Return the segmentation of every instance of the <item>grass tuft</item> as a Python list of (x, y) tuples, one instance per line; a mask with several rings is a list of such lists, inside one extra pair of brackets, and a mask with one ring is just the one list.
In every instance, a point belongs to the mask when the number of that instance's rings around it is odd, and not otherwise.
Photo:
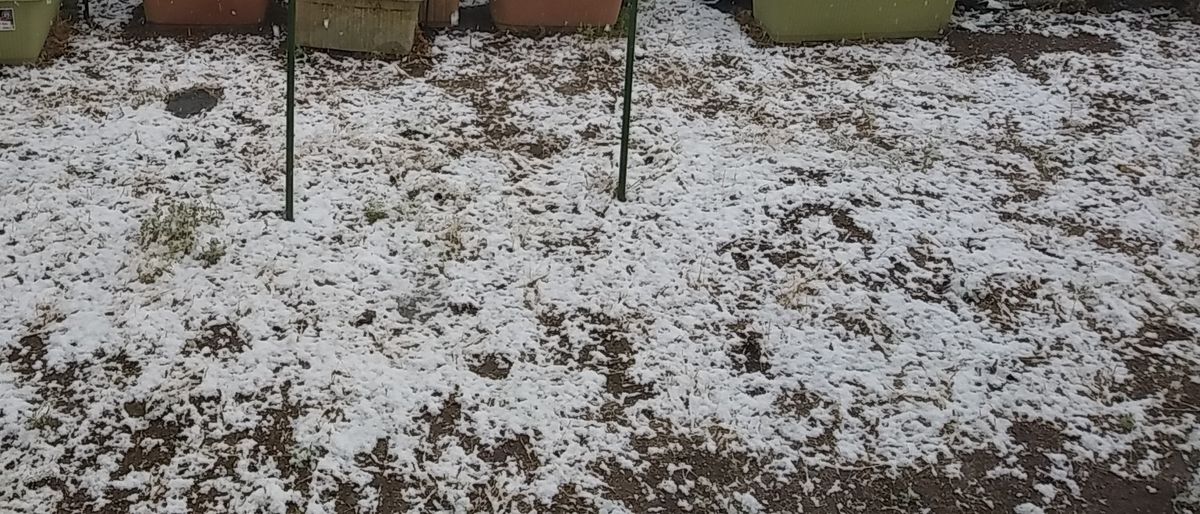
[[(171, 201), (157, 202), (147, 218), (143, 221), (138, 234), (137, 242), (146, 259), (139, 267), (138, 272), (139, 280), (144, 283), (154, 282), (172, 265), (184, 256), (192, 253), (196, 246), (200, 227), (217, 223), (223, 219), (223, 215), (215, 205), (191, 201)], [(216, 255), (217, 260), (224, 254), (223, 247), (220, 255)], [(204, 254), (212, 250), (211, 244)]]
[(366, 204), (364, 211), (364, 218), (369, 224), (373, 224), (379, 221), (385, 220), (389, 217), (387, 209), (382, 202), (376, 201), (371, 201)]
[(203, 263), (206, 268), (216, 265), (226, 254), (226, 245), (217, 239), (212, 239), (209, 243), (197, 256), (198, 260)]

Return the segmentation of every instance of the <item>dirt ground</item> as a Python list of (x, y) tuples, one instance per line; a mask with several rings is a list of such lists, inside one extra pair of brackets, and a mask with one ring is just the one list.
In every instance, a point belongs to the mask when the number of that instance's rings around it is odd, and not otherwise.
[[(601, 461), (593, 469), (604, 481), (587, 491), (574, 486), (560, 487), (549, 506), (509, 497), (493, 483), (481, 483), (467, 494), (472, 512), (496, 512), (499, 505), (513, 512), (598, 513), (597, 497), (623, 504), (633, 512), (926, 513), (1013, 513), (1026, 504), (1038, 504), (1048, 513), (1107, 514), (1166, 514), (1200, 508), (1181, 503), (1200, 464), (1200, 454), (1146, 447), (1127, 461), (1154, 454), (1164, 463), (1150, 477), (1134, 477), (1105, 463), (1073, 468), (1075, 481), (1056, 475), (1073, 441), (1063, 435), (1064, 428), (1039, 421), (1015, 421), (1007, 431), (1018, 445), (1004, 460), (986, 451), (964, 449), (953, 464), (936, 460), (911, 469), (817, 465), (799, 470), (806, 480), (780, 482), (764, 454), (745, 448), (735, 435), (716, 429), (683, 429), (647, 413), (638, 413), (654, 430), (638, 433), (629, 441), (638, 462)], [(211, 486), (212, 480), (237, 476), (249, 467), (277, 469), (281, 482), (306, 498), (321, 462), (305, 453), (295, 431), (304, 416), (324, 409), (292, 394), (289, 382), (275, 383), (263, 395), (283, 399), (267, 408), (255, 425), (211, 437), (204, 428), (221, 421), (230, 398), (192, 396), (179, 408), (167, 413), (138, 400), (105, 415), (130, 419), (111, 434), (92, 434), (63, 447), (62, 461), (112, 468), (113, 477), (148, 474), (175, 463), (184, 440), (201, 439), (209, 452), (202, 471), (190, 479), (183, 509), (189, 512), (229, 512), (228, 493)], [(522, 434), (489, 444), (467, 428), (472, 414), (457, 391), (444, 394), (411, 422), (420, 436), (416, 455), (393, 455), (385, 438), (355, 460), (370, 477), (321, 485), (320, 501), (333, 502), (336, 514), (408, 512), (418, 506), (430, 512), (460, 509), (464, 499), (447, 494), (426, 470), (443, 462), (449, 452), (466, 451), (493, 468), (515, 476), (533, 475), (543, 464), (531, 441), (539, 434)], [(661, 392), (632, 373), (645, 321), (582, 310), (543, 312), (537, 319), (540, 337), (563, 348), (561, 364), (599, 375), (608, 402), (597, 416), (619, 426), (626, 410)], [(81, 413), (90, 409), (76, 394), (92, 380), (129, 385), (147, 370), (118, 351), (81, 366), (49, 367), (46, 327), (60, 320), (50, 319), (34, 325), (2, 357), (15, 374), (59, 411)], [(946, 36), (947, 53), (964, 69), (986, 69), (996, 59), (1011, 61), (1018, 70), (1037, 77), (1036, 59), (1052, 53), (1110, 54), (1120, 50), (1119, 44), (1094, 34), (1065, 37), (1008, 33), (989, 34), (956, 30)], [(527, 158), (540, 159), (563, 152), (566, 144), (552, 137), (518, 141), (521, 131), (504, 117), (523, 99), (496, 95), (502, 77), (434, 78), (433, 83), (481, 112), (482, 134)], [(1132, 399), (1164, 398), (1152, 415), (1177, 420), (1200, 414), (1200, 385), (1182, 368), (1152, 352), (1130, 352), (1125, 364), (1134, 372), (1120, 392)], [(103, 491), (103, 500), (69, 477), (47, 476), (32, 485), (52, 488), (62, 499), (49, 513), (128, 513), (144, 493), (136, 489)], [(827, 218), (838, 243), (876, 244), (875, 234), (855, 221), (852, 208), (812, 203), (776, 215), (783, 234), (810, 220)], [(209, 357), (218, 364), (252, 349), (237, 325), (213, 319), (200, 336), (184, 343), (180, 355)], [(734, 342), (730, 356), (740, 374), (770, 375), (774, 362), (762, 346), (764, 335), (745, 322), (720, 328)], [(930, 277), (917, 285), (893, 277), (871, 287), (901, 291), (932, 303), (949, 301), (948, 264), (935, 256), (908, 249)], [(797, 251), (748, 236), (725, 245), (714, 258), (730, 258), (748, 273), (761, 257), (775, 266), (791, 265), (803, 258)], [(1035, 284), (1027, 291), (1004, 290), (975, 300), (973, 307), (1000, 331), (1020, 328), (1015, 315), (1036, 301)], [(1170, 342), (1200, 341), (1200, 335), (1166, 320), (1146, 319), (1130, 347), (1159, 348)], [(572, 70), (578, 80), (557, 86), (566, 94), (616, 93), (593, 78), (618, 72), (618, 63), (597, 59), (593, 66)], [(469, 356), (469, 371), (491, 383), (506, 382), (517, 363), (507, 355), (488, 353)], [(1067, 234), (1097, 238), (1106, 249), (1144, 258), (1146, 243), (1080, 225), (1059, 227)], [(780, 409), (802, 416), (831, 407), (828, 399), (798, 389), (776, 401)], [(746, 1), (720, 1), (713, 7), (735, 13), (746, 34), (763, 46), (769, 45), (746, 12)], [(429, 43), (442, 35), (433, 30), (415, 55), (400, 60), (402, 69), (419, 78), (430, 65)], [(884, 341), (893, 335), (864, 319), (839, 318), (848, 334)], [(598, 252), (601, 245), (594, 233), (552, 243), (561, 251)], [(97, 462), (115, 438), (132, 442), (118, 462)], [(492, 28), (480, 7), (464, 11), (465, 26), (472, 30)], [(696, 101), (700, 115), (717, 115), (730, 104), (715, 96)], [(447, 309), (464, 324), (481, 315), (476, 305), (452, 303)], [(57, 26), (50, 60), (68, 51), (69, 25)], [(163, 33), (136, 20), (125, 31), (131, 39), (156, 38)], [(687, 88), (690, 83), (660, 71), (645, 78), (657, 86)], [(350, 324), (365, 331), (382, 323), (376, 310), (363, 310)], [(827, 183), (839, 178), (799, 171), (792, 181)], [(1044, 495), (1043, 484), (1068, 482), (1073, 494)], [(834, 453), (833, 420), (816, 442)], [(205, 39), (209, 35), (191, 30), (169, 34), (185, 42)], [(750, 494), (758, 505), (730, 503), (730, 491)], [(568, 329), (583, 326), (588, 346), (570, 348), (579, 337)], [(1045, 193), (1036, 187), (1027, 187), (1014, 204)], [(33, 419), (50, 432), (59, 428), (55, 417)], [(1111, 109), (1118, 114), (1133, 100), (1115, 98)], [(1007, 221), (1045, 225), (1047, 221), (1013, 216)], [(865, 138), (871, 138), (869, 122), (854, 119)], [(299, 502), (288, 505), (288, 512), (312, 512)], [(1115, 430), (1134, 430), (1121, 418), (1112, 422)], [(848, 120), (829, 118), (827, 128), (844, 126)], [(327, 410), (320, 415), (334, 421), (343, 414)], [(204, 97), (205, 110), (222, 100)], [(850, 81), (871, 70), (846, 73)], [(329, 59), (351, 59), (343, 54), (327, 53)], [(553, 205), (533, 214), (559, 210)], [(871, 144), (891, 145), (881, 138)]]

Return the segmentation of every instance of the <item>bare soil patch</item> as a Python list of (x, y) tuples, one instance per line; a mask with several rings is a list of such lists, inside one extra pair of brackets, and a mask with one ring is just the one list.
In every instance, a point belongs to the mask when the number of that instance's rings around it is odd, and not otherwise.
[(1114, 41), (1088, 34), (1083, 34), (1067, 37), (1053, 37), (1036, 34), (1004, 33), (997, 34), (961, 31), (952, 31), (946, 36), (946, 41), (950, 48), (950, 53), (958, 58), (960, 64), (969, 66), (981, 64), (999, 57), (1006, 58), (1014, 63), (1021, 69), (1028, 72), (1032, 61), (1045, 54), (1064, 52), (1075, 52), (1087, 54), (1112, 53), (1119, 51), (1122, 47)]

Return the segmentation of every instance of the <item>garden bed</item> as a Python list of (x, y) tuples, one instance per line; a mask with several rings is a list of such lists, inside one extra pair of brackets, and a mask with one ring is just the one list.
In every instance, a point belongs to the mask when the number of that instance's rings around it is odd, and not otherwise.
[(87, 512), (647, 512), (654, 508), (700, 512), (1075, 512), (1196, 512), (1200, 375), (1200, 212), (1200, 104), (1194, 101), (1200, 28), (1169, 14), (1069, 15), (1023, 12), (967, 13), (949, 40), (760, 48), (729, 15), (688, 0), (659, 0), (643, 14), (628, 204), (612, 201), (623, 41), (582, 35), (528, 38), (496, 33), (437, 31), (418, 76), (396, 62), (306, 51), (298, 78), (297, 222), (282, 222), (283, 73), (279, 36), (225, 35), (185, 41), (121, 37), (130, 4), (97, 2), (98, 28), (80, 29), (65, 53), (43, 68), (1, 68), (0, 149), (13, 163), (0, 174), (0, 442), (0, 510)]

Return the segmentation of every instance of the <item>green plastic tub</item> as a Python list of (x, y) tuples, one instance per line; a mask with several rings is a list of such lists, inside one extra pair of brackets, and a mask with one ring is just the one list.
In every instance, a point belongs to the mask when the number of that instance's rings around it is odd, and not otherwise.
[(784, 43), (815, 41), (905, 38), (914, 37), (935, 37), (944, 33), (952, 14), (955, 0), (754, 0), (754, 16), (773, 41)]
[(0, 64), (19, 64), (33, 62), (37, 60), (54, 21), (59, 11), (59, 0), (0, 0)]
[(346, 51), (404, 55), (410, 53), (413, 47), (422, 0), (299, 0), (297, 7), (297, 42), (302, 46)]

